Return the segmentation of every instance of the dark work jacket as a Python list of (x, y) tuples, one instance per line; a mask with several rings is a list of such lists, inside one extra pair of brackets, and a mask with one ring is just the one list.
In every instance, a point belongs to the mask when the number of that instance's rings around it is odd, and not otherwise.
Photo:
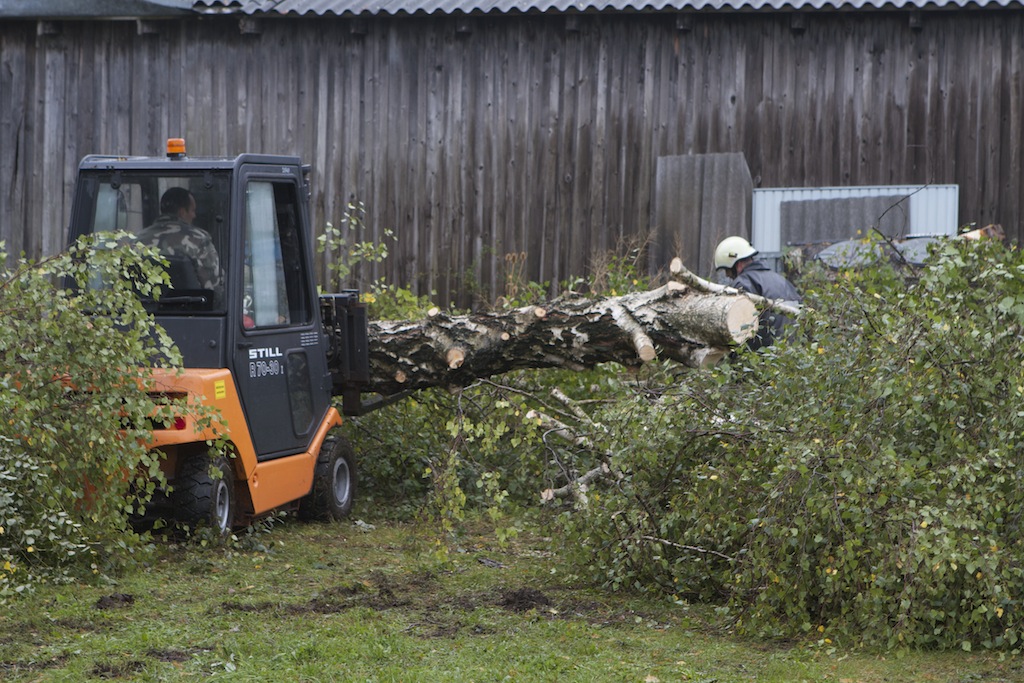
[[(796, 304), (802, 301), (802, 297), (793, 285), (786, 278), (770, 269), (764, 262), (757, 260), (747, 265), (733, 283), (736, 288), (773, 300), (782, 300)], [(765, 310), (760, 317), (758, 334), (748, 342), (748, 346), (755, 350), (764, 346), (770, 346), (774, 341), (782, 336), (783, 329), (793, 320), (775, 311)]]

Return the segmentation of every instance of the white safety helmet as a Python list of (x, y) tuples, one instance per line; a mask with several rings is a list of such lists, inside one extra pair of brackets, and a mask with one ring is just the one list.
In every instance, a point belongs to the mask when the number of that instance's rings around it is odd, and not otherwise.
[(729, 269), (733, 268), (736, 262), (753, 256), (758, 253), (746, 239), (738, 236), (730, 236), (721, 241), (716, 248), (714, 256), (715, 266), (716, 270), (721, 269)]

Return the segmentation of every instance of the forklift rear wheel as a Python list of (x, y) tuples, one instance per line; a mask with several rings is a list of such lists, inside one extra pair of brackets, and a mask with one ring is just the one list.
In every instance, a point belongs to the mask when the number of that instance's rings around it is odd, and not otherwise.
[[(220, 456), (212, 458), (208, 455), (198, 455), (187, 459), (175, 484), (174, 495), (179, 519), (192, 528), (205, 526), (214, 530), (220, 535), (227, 535), (231, 530), (235, 514), (235, 499), (231, 464), (226, 457)], [(221, 476), (216, 476), (213, 472), (219, 472)]]
[(350, 445), (345, 439), (328, 437), (322, 445), (315, 469), (312, 491), (299, 504), (300, 517), (305, 520), (341, 520), (350, 513), (356, 489), (356, 474), (354, 454)]

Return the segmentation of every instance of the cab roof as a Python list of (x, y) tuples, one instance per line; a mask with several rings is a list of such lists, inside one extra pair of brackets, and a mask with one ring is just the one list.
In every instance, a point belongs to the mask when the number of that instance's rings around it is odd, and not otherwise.
[(185, 171), (196, 171), (216, 169), (228, 170), (237, 168), (246, 164), (289, 167), (303, 167), (299, 157), (291, 156), (244, 153), (234, 157), (194, 157), (184, 156), (178, 157), (156, 156), (89, 155), (83, 158), (78, 166), (80, 170), (124, 169), (136, 170)]

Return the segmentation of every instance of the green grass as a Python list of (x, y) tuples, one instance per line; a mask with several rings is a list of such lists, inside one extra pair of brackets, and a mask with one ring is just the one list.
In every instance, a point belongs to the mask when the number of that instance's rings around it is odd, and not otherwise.
[[(352, 523), (307, 525), (289, 521), (232, 548), (202, 548), (161, 541), (155, 561), (108, 586), (76, 585), (44, 588), (0, 612), (0, 680), (12, 682), (114, 680), (147, 681), (454, 681), (583, 681), (587, 683), (631, 681), (803, 681), (853, 683), (1024, 681), (1024, 662), (1017, 656), (958, 652), (888, 654), (848, 652), (813, 643), (765, 643), (731, 637), (709, 606), (680, 606), (654, 597), (600, 591), (574, 577), (543, 537), (524, 535), (502, 550), (484, 529), (465, 537), (447, 566), (430, 560), (432, 530), (422, 525), (371, 520), (376, 528), (366, 530)], [(244, 550), (260, 543), (271, 547), (270, 551)]]

